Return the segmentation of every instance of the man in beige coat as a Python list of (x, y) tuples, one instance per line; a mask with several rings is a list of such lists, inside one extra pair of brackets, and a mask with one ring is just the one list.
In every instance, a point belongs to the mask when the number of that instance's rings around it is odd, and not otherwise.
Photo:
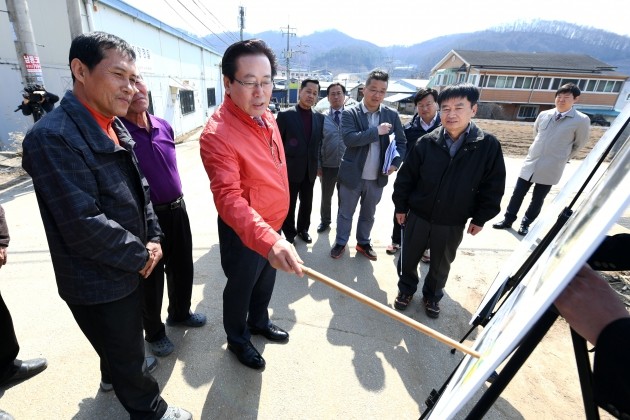
[(584, 114), (572, 108), (581, 93), (579, 89), (573, 82), (560, 86), (555, 95), (555, 108), (540, 113), (535, 121), (534, 128), (535, 139), (529, 149), (503, 220), (493, 225), (495, 229), (509, 229), (517, 218), (517, 214), (525, 196), (532, 185), (535, 184), (530, 204), (522, 220), (521, 226), (517, 233), (524, 236), (528, 233), (530, 225), (540, 213), (545, 198), (552, 186), (559, 182), (566, 164), (586, 143), (589, 137), (590, 119)]

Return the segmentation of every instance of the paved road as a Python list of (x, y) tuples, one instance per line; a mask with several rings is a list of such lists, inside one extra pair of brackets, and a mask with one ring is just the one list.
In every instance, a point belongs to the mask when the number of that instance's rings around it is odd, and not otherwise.
[[(192, 307), (208, 315), (207, 327), (187, 330), (167, 327), (167, 333), (176, 346), (174, 354), (162, 359), (155, 374), (167, 402), (187, 408), (199, 419), (377, 419), (418, 418), (431, 389), (441, 387), (462, 356), (450, 354), (448, 347), (347, 297), (320, 283), (279, 273), (271, 306), (273, 320), (291, 333), (290, 344), (271, 344), (256, 336), (252, 339), (267, 360), (267, 369), (261, 373), (240, 365), (226, 348), (221, 311), (224, 276), (220, 267), (215, 209), (209, 189), (209, 183), (199, 157), (199, 142), (191, 140), (176, 147), (194, 236), (195, 281)], [(20, 419), (119, 419), (127, 416), (113, 393), (104, 394), (98, 391), (99, 375), (97, 356), (79, 330), (63, 300), (57, 294), (50, 257), (31, 182), (27, 179), (1, 192), (0, 200), (6, 211), (12, 237), (8, 264), (0, 274), (0, 290), (12, 313), (21, 347), (20, 358), (47, 357), (50, 367), (36, 378), (0, 391), (0, 407)], [(478, 237), (465, 237), (452, 270), (440, 319), (430, 320), (415, 299), (407, 313), (411, 317), (457, 340), (469, 329), (467, 322), (502, 264), (521, 240), (515, 233), (497, 232), (488, 226)], [(379, 206), (373, 240), (379, 259), (374, 264), (355, 252), (352, 245), (341, 260), (332, 260), (328, 255), (335, 231), (317, 235), (318, 211), (314, 211), (311, 230), (313, 245), (295, 244), (306, 265), (384, 304), (391, 305), (396, 294), (395, 258), (387, 255), (393, 208), (390, 183)], [(522, 380), (518, 375), (489, 413), (487, 419), (522, 418), (524, 412), (548, 413), (554, 399), (575, 399), (575, 410), (565, 418), (581, 417), (578, 383), (571, 389), (548, 388), (532, 401), (530, 394), (547, 383), (541, 378), (539, 383), (525, 374)], [(519, 159), (508, 159), (508, 200), (520, 163)], [(319, 203), (319, 186), (315, 187), (315, 204)], [(570, 340), (566, 335), (566, 350), (570, 351)], [(572, 163), (567, 174), (578, 165)]]

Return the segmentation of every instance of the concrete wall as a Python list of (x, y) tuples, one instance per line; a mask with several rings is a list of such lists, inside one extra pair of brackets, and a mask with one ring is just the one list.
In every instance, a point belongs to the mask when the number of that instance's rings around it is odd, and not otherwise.
[[(114, 0), (97, 2), (96, 7), (86, 10), (82, 0), (78, 0), (81, 4), (81, 18), (84, 32), (88, 32), (89, 14), (95, 29), (112, 33), (124, 39), (134, 47), (138, 56), (136, 65), (147, 81), (152, 97), (154, 114), (170, 122), (177, 136), (203, 126), (216, 107), (222, 102), (223, 94), (219, 64), (222, 57), (218, 53), (207, 48), (168, 26), (123, 3)], [(66, 0), (27, 0), (40, 60), (46, 89), (62, 97), (65, 91), (72, 88), (71, 76), (68, 64), (68, 52), (71, 41), (70, 28)], [(13, 138), (24, 134), (33, 124), (32, 118), (13, 111), (21, 101), (22, 83), (14, 43), (3, 41), (0, 45), (0, 85), (2, 94), (0, 98), (0, 149), (13, 149)], [(195, 112), (181, 114), (181, 90), (192, 90), (194, 95)], [(0, 40), (14, 40), (12, 27), (6, 13), (0, 13)], [(210, 87), (215, 89), (216, 106), (208, 106), (207, 91)], [(6, 0), (0, 0), (0, 9), (6, 10)]]

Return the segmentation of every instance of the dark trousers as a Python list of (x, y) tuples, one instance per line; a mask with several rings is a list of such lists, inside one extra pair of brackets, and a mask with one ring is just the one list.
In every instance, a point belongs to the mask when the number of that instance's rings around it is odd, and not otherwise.
[[(517, 219), (517, 215), (525, 196), (529, 190), (533, 183), (524, 179), (519, 177), (505, 213), (505, 220), (509, 223), (513, 223)], [(523, 223), (529, 225), (537, 218), (540, 213), (546, 196), (549, 192), (552, 186), (550, 185), (536, 183), (532, 195), (532, 199), (523, 219)]]
[(399, 276), (398, 289), (405, 294), (412, 295), (416, 292), (419, 281), (417, 268), (424, 250), (429, 248), (431, 253), (430, 267), (422, 289), (423, 296), (430, 301), (439, 302), (443, 296), (443, 292), (450, 270), (451, 265), (455, 258), (457, 249), (462, 240), (465, 226), (464, 225), (448, 226), (432, 224), (410, 212), (405, 227), (401, 253), (397, 265)]
[(244, 245), (234, 230), (218, 217), (218, 228), (222, 269), (228, 279), (223, 294), (223, 321), (228, 343), (232, 344), (241, 345), (249, 341), (251, 336), (248, 326), (264, 329), (269, 326), (268, 305), (272, 295), (277, 271), (269, 263), (267, 259)]
[(332, 199), (337, 181), (338, 168), (321, 167), (322, 175), (320, 178), (322, 192), (321, 195), (320, 216), (322, 225), (331, 225), (331, 213)]
[[(289, 183), (290, 197), (290, 205), (288, 214), (282, 226), (282, 230), (286, 238), (292, 241), (298, 232), (304, 231), (308, 231), (310, 224), (310, 220), (312, 208), (314, 182), (310, 181), (307, 175), (300, 183)], [(297, 225), (296, 230), (295, 215), (295, 211), (298, 197), (299, 195), (300, 204), (298, 212)]]
[(192, 237), (189, 218), (182, 198), (180, 207), (173, 209), (154, 209), (165, 238), (161, 244), (163, 256), (149, 277), (143, 280), (144, 310), (143, 318), (146, 341), (153, 342), (165, 336), (165, 328), (161, 316), (164, 288), (164, 274), (166, 274), (169, 301), (168, 310), (168, 316), (175, 321), (185, 320), (189, 315), (190, 311), (194, 272), (192, 252)]
[(394, 213), (393, 222), (393, 228), (391, 237), (392, 239), (392, 243), (401, 244), (401, 226), (397, 221), (396, 216)]
[(11, 315), (0, 293), (0, 382), (12, 376), (18, 370), (14, 363), (19, 351), (19, 345), (16, 337)]
[(120, 300), (107, 303), (92, 305), (82, 305), (68, 304), (77, 323), (99, 356), (102, 380), (113, 385), (116, 396), (133, 419), (159, 419), (167, 409), (167, 403), (161, 398), (158, 383), (145, 368), (145, 360), (144, 343), (142, 335), (142, 304), (140, 287), (133, 292)]

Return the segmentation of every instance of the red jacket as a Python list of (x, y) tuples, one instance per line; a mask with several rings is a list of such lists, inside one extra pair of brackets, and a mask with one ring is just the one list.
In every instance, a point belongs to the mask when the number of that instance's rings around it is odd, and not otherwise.
[(222, 220), (235, 231), (246, 246), (266, 258), (272, 246), (281, 238), (278, 233), (287, 215), (289, 206), (289, 193), (287, 173), (284, 151), (279, 131), (273, 115), (268, 110), (262, 117), (268, 128), (262, 128), (248, 115), (236, 105), (226, 94), (223, 102), (209, 120), (200, 137), (200, 150), (202, 161), (211, 182), (210, 186), (218, 213)]

